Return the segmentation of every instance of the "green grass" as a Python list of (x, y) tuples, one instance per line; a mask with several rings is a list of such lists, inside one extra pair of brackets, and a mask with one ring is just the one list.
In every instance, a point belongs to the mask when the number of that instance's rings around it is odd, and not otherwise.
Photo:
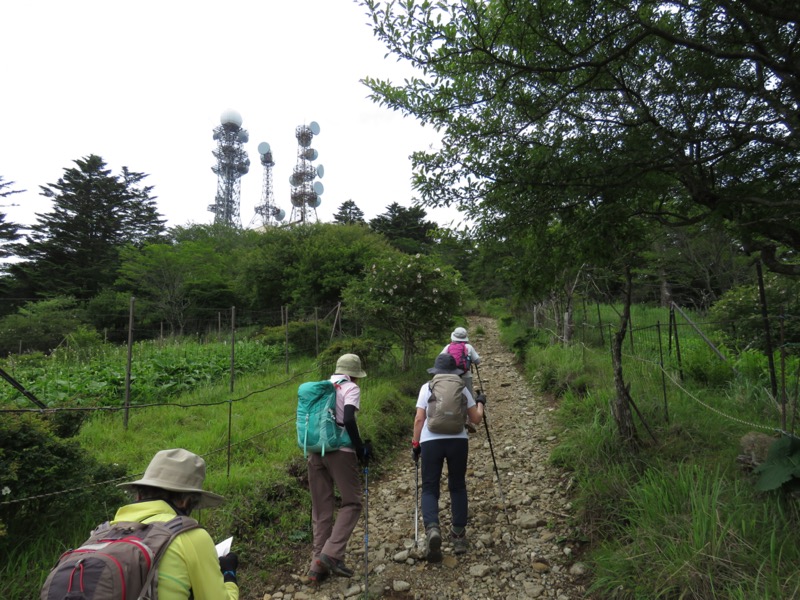
[[(300, 553), (304, 553), (310, 540), (310, 501), (307, 489), (305, 461), (295, 439), (296, 387), (303, 381), (328, 377), (317, 372), (314, 360), (293, 360), (291, 374), (278, 369), (267, 373), (238, 376), (233, 394), (227, 382), (206, 386), (169, 400), (184, 405), (215, 403), (219, 405), (187, 408), (167, 406), (130, 410), (127, 429), (121, 412), (97, 413), (82, 426), (76, 441), (101, 462), (125, 465), (129, 480), (141, 475), (157, 450), (182, 446), (204, 456), (207, 463), (206, 488), (226, 496), (228, 501), (220, 508), (200, 512), (197, 516), (216, 541), (234, 535), (234, 549), (240, 554), (242, 581), (247, 581), (248, 594), (257, 596), (258, 586), (267, 586)], [(427, 376), (409, 378), (408, 373), (374, 371), (360, 382), (363, 399), (358, 421), (362, 437), (372, 439), (377, 458), (370, 466), (371, 477), (380, 476), (382, 458), (390, 456), (399, 439), (410, 436), (418, 387)], [(19, 541), (12, 558), (0, 565), (0, 597), (12, 600), (35, 597), (47, 572), (62, 551), (83, 541), (92, 527), (113, 516), (117, 506), (85, 504), (77, 508), (87, 515), (81, 525), (67, 531), (54, 527), (46, 537)], [(410, 373), (422, 374), (432, 359), (423, 357)]]
[[(608, 345), (593, 348), (580, 343), (540, 348), (538, 338), (531, 338), (525, 361), (526, 376), (540, 391), (558, 398), (557, 425), (561, 442), (551, 456), (554, 463), (573, 472), (578, 490), (574, 502), (580, 523), (592, 545), (586, 558), (594, 573), (591, 588), (596, 597), (620, 600), (685, 599), (757, 599), (800, 598), (800, 548), (795, 539), (800, 516), (796, 501), (779, 493), (761, 494), (754, 489), (755, 477), (736, 465), (740, 437), (757, 426), (778, 427), (779, 416), (763, 387), (764, 381), (737, 374), (696, 343), (686, 343), (689, 366), (681, 383), (674, 361), (665, 364), (677, 383), (661, 375), (657, 345), (654, 328), (645, 335), (640, 331), (633, 351), (626, 340), (623, 359), (623, 374), (642, 417), (633, 415), (641, 444), (635, 451), (619, 443), (609, 406), (615, 394)], [(517, 339), (523, 325), (506, 321), (507, 339)], [(754, 357), (748, 357), (748, 371), (761, 373)], [(642, 322), (655, 316), (641, 310), (633, 314)]]

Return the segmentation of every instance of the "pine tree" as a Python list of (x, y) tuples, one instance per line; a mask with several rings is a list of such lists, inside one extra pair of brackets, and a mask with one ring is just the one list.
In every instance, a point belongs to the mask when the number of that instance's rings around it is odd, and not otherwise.
[(334, 222), (341, 224), (346, 224), (365, 223), (364, 214), (357, 206), (353, 200), (346, 200), (339, 208), (337, 212), (334, 216)]
[(120, 262), (119, 250), (129, 244), (139, 246), (148, 241), (155, 241), (164, 231), (164, 222), (157, 213), (151, 186), (141, 185), (146, 175), (123, 168), (121, 175), (113, 175), (101, 156), (91, 155), (74, 162), (78, 167), (67, 168), (57, 183), (41, 186), (42, 195), (53, 200), (53, 209), (50, 213), (36, 215), (38, 219), (23, 243), (14, 244), (13, 249), (22, 262), (9, 266), (9, 273), (14, 277), (17, 287), (25, 290), (30, 297), (62, 295), (83, 299), (91, 297), (114, 282)]
[[(21, 237), (19, 230), (19, 226), (15, 223), (6, 220), (7, 216), (6, 213), (0, 211), (0, 258), (4, 258), (10, 255), (7, 248), (8, 244), (17, 240)], [(0, 198), (5, 198), (14, 194), (19, 193), (24, 190), (17, 190), (9, 189), (15, 182), (5, 182), (3, 176), (0, 176)]]

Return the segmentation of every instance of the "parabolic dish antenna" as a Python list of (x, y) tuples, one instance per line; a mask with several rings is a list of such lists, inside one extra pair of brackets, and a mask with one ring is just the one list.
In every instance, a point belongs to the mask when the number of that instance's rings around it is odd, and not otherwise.
[(221, 113), (220, 120), (222, 125), (231, 124), (241, 127), (242, 123), (242, 118), (239, 112), (235, 110), (231, 109), (227, 109)]
[(319, 155), (318, 154), (317, 150), (313, 148), (309, 148), (304, 151), (304, 157), (308, 160), (312, 161), (317, 159)]
[(315, 181), (313, 184), (313, 188), (314, 192), (318, 195), (321, 195), (324, 191), (324, 187), (321, 181)]
[(247, 143), (249, 140), (249, 134), (244, 130), (240, 130), (238, 133), (237, 137), (239, 141), (243, 143)]
[(298, 178), (297, 174), (292, 174), (289, 179), (290, 185), (295, 186), (301, 185), (302, 181)]
[(317, 136), (320, 132), (320, 128), (319, 124), (315, 121), (312, 121), (309, 125), (309, 130), (310, 128), (312, 134)]
[(257, 148), (259, 154), (264, 155), (270, 152), (270, 145), (266, 142), (260, 142)]
[(274, 216), (277, 221), (281, 221), (285, 218), (286, 214), (284, 209), (278, 209)]
[(321, 164), (316, 167), (317, 176), (321, 179), (324, 175), (324, 168)]
[(308, 205), (312, 208), (318, 208), (321, 204), (321, 199), (318, 195), (313, 198), (308, 200)]

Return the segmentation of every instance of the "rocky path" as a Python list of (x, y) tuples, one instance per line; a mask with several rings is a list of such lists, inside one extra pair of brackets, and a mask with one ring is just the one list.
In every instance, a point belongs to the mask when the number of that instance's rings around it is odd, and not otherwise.
[[(583, 583), (586, 567), (579, 561), (579, 545), (570, 522), (569, 477), (548, 463), (548, 456), (557, 439), (549, 420), (550, 408), (529, 389), (514, 364), (514, 356), (500, 344), (495, 320), (486, 318), (470, 319), (470, 339), (484, 360), (474, 375), (475, 389), (482, 387), (488, 399), (486, 410), (489, 437), (483, 424), (470, 436), (469, 465), (467, 480), (470, 504), (469, 553), (456, 557), (443, 534), (444, 560), (434, 565), (424, 560), (424, 529), (419, 515), (419, 544), (415, 544), (415, 471), (409, 453), (400, 453), (378, 481), (370, 481), (368, 514), (369, 572), (365, 579), (363, 519), (351, 538), (346, 561), (357, 573), (352, 579), (333, 577), (312, 588), (303, 575), (306, 561), (296, 566), (292, 581), (264, 595), (262, 600), (363, 599), (366, 582), (370, 599), (419, 600), (519, 600), (536, 599), (575, 600), (586, 597)], [(449, 530), (450, 506), (445, 480), (442, 486), (440, 518), (443, 533)], [(492, 449), (500, 480), (495, 473)]]

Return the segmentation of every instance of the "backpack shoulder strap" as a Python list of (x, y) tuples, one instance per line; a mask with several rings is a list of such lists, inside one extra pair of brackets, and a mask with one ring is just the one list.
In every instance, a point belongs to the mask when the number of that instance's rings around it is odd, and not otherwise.
[(142, 591), (137, 600), (146, 600), (146, 596), (149, 592), (149, 588), (157, 571), (157, 566), (160, 560), (172, 542), (177, 536), (186, 531), (200, 527), (198, 521), (188, 516), (179, 515), (166, 522), (154, 522), (149, 524), (157, 524), (166, 528), (171, 532), (169, 537), (155, 555), (150, 569), (142, 587)]

